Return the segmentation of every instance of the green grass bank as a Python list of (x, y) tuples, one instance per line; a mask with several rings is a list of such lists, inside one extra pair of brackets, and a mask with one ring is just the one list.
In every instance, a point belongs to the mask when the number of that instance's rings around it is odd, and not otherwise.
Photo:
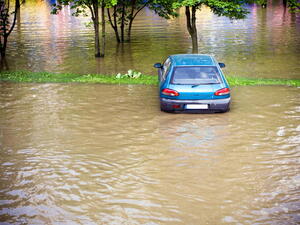
[[(128, 74), (116, 76), (117, 75), (109, 75), (91, 74), (83, 75), (67, 73), (60, 73), (38, 72), (16, 71), (2, 71), (0, 74), (0, 81), (3, 82), (35, 83), (91, 83), (114, 84), (136, 84), (153, 85), (157, 85), (158, 81), (157, 76), (141, 75), (136, 77), (132, 76), (128, 76)], [(231, 86), (239, 86), (272, 85), (282, 85), (300, 87), (300, 79), (275, 79), (253, 78), (249, 78), (230, 76), (226, 76), (228, 81)]]

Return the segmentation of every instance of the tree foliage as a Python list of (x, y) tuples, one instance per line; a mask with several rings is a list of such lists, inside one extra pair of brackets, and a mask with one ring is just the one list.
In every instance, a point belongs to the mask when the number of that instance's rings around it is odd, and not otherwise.
[(291, 12), (300, 12), (300, 2), (296, 0), (287, 0), (287, 3), (289, 8)]

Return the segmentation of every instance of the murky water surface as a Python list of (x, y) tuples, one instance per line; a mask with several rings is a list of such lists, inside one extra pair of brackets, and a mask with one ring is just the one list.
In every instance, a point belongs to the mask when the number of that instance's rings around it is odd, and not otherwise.
[(274, 224), (287, 225), (300, 223), (300, 95), (299, 88), (279, 87), (233, 87), (233, 102), (231, 112), (223, 114), (168, 114), (159, 111), (156, 87), (134, 86), (63, 84), (16, 84), (0, 83), (0, 224), (260, 224)]
[[(107, 23), (107, 42), (106, 57), (102, 59), (94, 59), (93, 29), (85, 26), (89, 22), (89, 18), (76, 18), (71, 16), (72, 12), (69, 8), (65, 8), (59, 15), (50, 15), (51, 5), (54, 1), (44, 1), (26, 0), (19, 16), (20, 20), (10, 38), (8, 49), (7, 64), (11, 70), (47, 71), (54, 72), (96, 73), (113, 74), (120, 72), (125, 72), (129, 69), (134, 69), (147, 74), (156, 74), (152, 67), (155, 62), (161, 62), (170, 54), (191, 53), (191, 41), (187, 32), (184, 11), (179, 18), (168, 20), (162, 19), (147, 9), (141, 12), (134, 22), (132, 33), (132, 43), (117, 44), (112, 30)], [(249, 6), (250, 13), (246, 20), (232, 21), (226, 18), (214, 16), (208, 9), (204, 8), (197, 15), (197, 22), (200, 52), (215, 55), (218, 60), (227, 63), (227, 72), (235, 76), (277, 78), (288, 78), (299, 79), (300, 61), (300, 14), (291, 14), (280, 5), (277, 1), (273, 0), (267, 9), (262, 9), (253, 5)]]

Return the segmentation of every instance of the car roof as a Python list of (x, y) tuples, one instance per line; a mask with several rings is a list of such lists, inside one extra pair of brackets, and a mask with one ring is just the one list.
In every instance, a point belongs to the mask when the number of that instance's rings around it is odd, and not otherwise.
[(216, 65), (214, 60), (212, 56), (203, 54), (179, 54), (175, 55), (171, 55), (170, 58), (171, 59), (174, 66), (214, 66)]

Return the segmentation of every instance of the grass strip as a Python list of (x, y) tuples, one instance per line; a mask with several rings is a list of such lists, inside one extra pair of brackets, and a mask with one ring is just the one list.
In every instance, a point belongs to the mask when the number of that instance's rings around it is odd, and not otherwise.
[[(37, 83), (91, 83), (114, 84), (135, 84), (154, 85), (158, 85), (158, 80), (157, 76), (143, 75), (138, 78), (133, 78), (125, 77), (117, 79), (115, 75), (111, 75), (91, 74), (83, 75), (67, 73), (60, 73), (38, 72), (16, 71), (2, 71), (0, 74), (0, 81), (5, 82)], [(277, 79), (255, 78), (249, 78), (230, 76), (226, 76), (228, 81), (231, 86), (246, 86), (269, 85), (282, 85), (300, 87), (300, 79)]]

